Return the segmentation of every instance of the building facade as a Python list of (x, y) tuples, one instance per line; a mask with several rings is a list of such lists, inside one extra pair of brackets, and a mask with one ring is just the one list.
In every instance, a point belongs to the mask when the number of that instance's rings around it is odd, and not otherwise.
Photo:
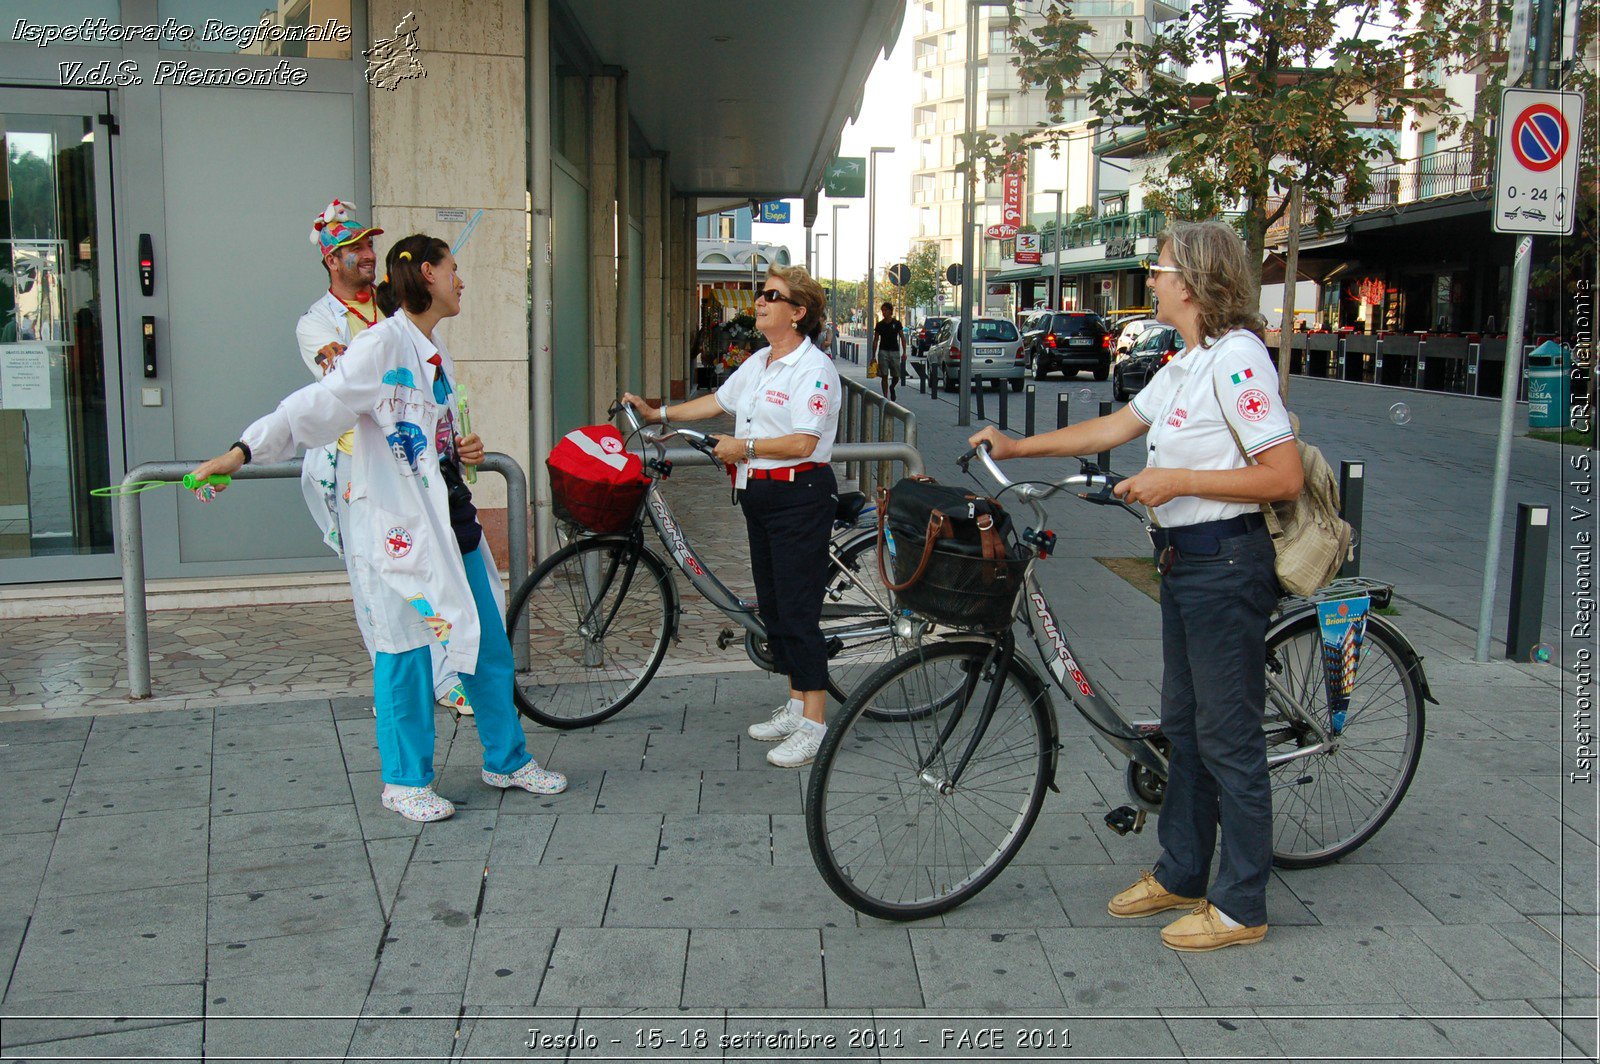
[[(599, 421), (620, 390), (658, 397), (684, 392), (698, 316), (697, 216), (756, 199), (801, 198), (815, 190), (874, 63), (898, 31), (904, 0), (819, 0), (794, 15), (797, 42), (776, 56), (747, 9), (723, 0), (443, 0), (420, 7), (391, 0), (11, 0), (0, 33), (0, 110), (5, 176), (0, 201), (0, 585), (116, 578), (119, 532), (111, 505), (90, 493), (148, 461), (197, 461), (223, 450), (247, 423), (308, 379), (294, 342), (294, 323), (328, 284), (308, 236), (312, 217), (334, 196), (355, 203), (357, 218), (384, 228), (377, 251), (409, 232), (428, 232), (454, 243), (466, 288), (463, 315), (441, 325), (488, 448), (514, 456), (534, 484), (536, 545), (549, 549), (552, 527), (542, 461), (554, 439), (575, 425)], [(255, 482), (206, 507), (175, 490), (143, 496), (145, 557), (151, 577), (199, 579), (209, 589), (280, 587), (339, 569), (306, 516), (297, 483)], [(487, 474), (474, 489), (490, 539), (504, 545), (505, 490)], [(774, 77), (794, 90), (778, 137), (759, 106)]]

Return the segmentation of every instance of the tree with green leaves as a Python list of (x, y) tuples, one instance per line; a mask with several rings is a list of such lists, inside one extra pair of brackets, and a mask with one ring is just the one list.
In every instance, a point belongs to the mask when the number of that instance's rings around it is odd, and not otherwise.
[[(1325, 228), (1339, 203), (1363, 200), (1373, 192), (1372, 171), (1394, 159), (1393, 143), (1351, 121), (1359, 113), (1369, 125), (1395, 129), (1403, 119), (1434, 115), (1447, 134), (1463, 124), (1436, 81), (1489, 51), (1495, 27), (1484, 0), (1193, 0), (1186, 16), (1154, 28), (1148, 41), (1136, 41), (1131, 22), (1126, 37), (1103, 62), (1083, 46), (1092, 29), (1061, 0), (1048, 0), (1041, 24), (1027, 26), (1013, 9), (1011, 23), (1016, 65), (1025, 84), (1043, 89), (1051, 117), (1060, 122), (1069, 93), (1084, 92), (1105, 129), (1127, 129), (1150, 155), (1166, 158), (1166, 169), (1147, 176), (1145, 201), (1176, 216), (1209, 216), (1242, 202), (1241, 233), (1259, 262), (1268, 228), (1286, 211), (1291, 187), (1299, 186), (1313, 222)], [(990, 172), (1034, 146), (1057, 143), (1065, 130), (1049, 126), (1000, 139), (979, 133), (975, 151)], [(1187, 71), (1212, 71), (1213, 77), (1197, 77)]]
[(918, 242), (905, 260), (910, 272), (910, 278), (905, 293), (908, 307), (936, 309), (940, 295), (940, 282), (942, 273), (937, 244), (933, 242)]

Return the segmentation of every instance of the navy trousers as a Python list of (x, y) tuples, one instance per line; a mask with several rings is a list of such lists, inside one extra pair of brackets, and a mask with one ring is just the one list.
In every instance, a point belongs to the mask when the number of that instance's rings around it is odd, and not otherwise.
[[(1263, 728), (1265, 700), (1265, 633), (1268, 619), (1280, 593), (1270, 535), (1260, 529), (1221, 541), (1217, 555), (1180, 555), (1161, 581), (1163, 672), (1160, 721), (1171, 746), (1168, 784), (1157, 826), (1162, 852), (1153, 874), (1165, 889), (1182, 896), (1205, 897), (1218, 909), (1248, 927), (1266, 923), (1265, 891), (1271, 868), (1271, 793)], [(1220, 826), (1221, 852), (1216, 878), (1211, 881), (1210, 866)]]
[(751, 480), (738, 496), (746, 519), (752, 569), (760, 614), (779, 673), (787, 675), (794, 691), (822, 690), (827, 687), (828, 661), (820, 624), (824, 593), (829, 575), (827, 548), (837, 508), (837, 484), (831, 466), (800, 472), (794, 481)]

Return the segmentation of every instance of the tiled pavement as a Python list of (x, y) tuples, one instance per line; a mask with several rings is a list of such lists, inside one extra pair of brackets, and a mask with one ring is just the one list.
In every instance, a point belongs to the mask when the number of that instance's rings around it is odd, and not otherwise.
[[(804, 774), (771, 769), (740, 730), (773, 703), (777, 685), (760, 673), (711, 671), (691, 646), (680, 674), (660, 677), (634, 706), (590, 732), (529, 731), (534, 754), (573, 777), (569, 793), (549, 798), (492, 792), (479, 782), (473, 723), (439, 715), (440, 789), (461, 804), (456, 819), (419, 827), (381, 809), (369, 701), (362, 695), (309, 698), (273, 686), (264, 672), (226, 701), (192, 685), (154, 711), (104, 713), (115, 697), (91, 693), (0, 727), (0, 800), (9, 814), (0, 842), (1, 1059), (362, 1059), (817, 1059), (1592, 1059), (1595, 1053), (1595, 790), (1566, 784), (1564, 673), (1527, 666), (1470, 663), (1470, 633), (1450, 618), (1403, 603), (1397, 621), (1420, 646), (1436, 697), (1420, 772), (1402, 808), (1369, 845), (1331, 868), (1275, 874), (1264, 946), (1184, 956), (1160, 947), (1155, 924), (1107, 918), (1103, 902), (1155, 856), (1154, 832), (1119, 839), (1099, 819), (1123, 798), (1120, 770), (1098, 753), (1075, 714), (1065, 713), (1061, 788), (1014, 865), (978, 899), (940, 919), (899, 926), (859, 916), (828, 893), (810, 862), (802, 815)], [(1080, 603), (1073, 639), (1134, 712), (1154, 701), (1155, 608), (1089, 556), (1127, 533), (1100, 515), (1065, 511), (1086, 548), (1051, 560), (1045, 584), (1056, 601)], [(95, 642), (120, 645), (118, 629), (89, 620), (63, 626), (44, 647), (66, 648), (50, 668), (92, 657)], [(29, 663), (7, 626), (7, 680)], [(179, 667), (156, 662), (157, 693), (177, 690)], [(285, 637), (278, 652), (311, 660), (307, 645)], [(171, 626), (172, 644), (216, 646)], [(326, 654), (334, 630), (320, 627), (315, 653)], [(684, 516), (727, 513), (683, 504)], [(999, 1027), (1002, 1049), (980, 1042)]]

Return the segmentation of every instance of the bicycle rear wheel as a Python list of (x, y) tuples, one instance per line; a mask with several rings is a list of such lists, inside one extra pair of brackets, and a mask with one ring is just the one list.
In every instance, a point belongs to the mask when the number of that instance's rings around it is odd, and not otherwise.
[(514, 698), (523, 715), (557, 729), (574, 729), (599, 723), (627, 706), (652, 679), (665, 654), (673, 620), (669, 573), (653, 552), (633, 546), (625, 536), (605, 536), (577, 540), (548, 557), (517, 592), (508, 610), (508, 631), (514, 635), (517, 622), (527, 622), (528, 666), (515, 674)]
[[(992, 642), (967, 640), (918, 647), (870, 675), (827, 731), (809, 781), (806, 804), (807, 839), (819, 871), (835, 894), (861, 912), (884, 919), (909, 920), (946, 912), (981, 892), (1019, 851), (1039, 814), (1053, 761), (1048, 693), (1039, 677), (1013, 656), (1001, 677), (986, 663)], [(1000, 683), (998, 704), (964, 769), (956, 771), (982, 721), (984, 698)]]
[(821, 623), (823, 637), (829, 648), (828, 693), (843, 704), (870, 673), (907, 650), (910, 642), (896, 634), (894, 615), (884, 609), (892, 605), (892, 594), (883, 583), (877, 564), (875, 531), (863, 531), (852, 536), (839, 549), (839, 566), (831, 571), (825, 593)]
[[(1313, 867), (1334, 861), (1357, 849), (1380, 829), (1404, 797), (1419, 763), (1425, 724), (1421, 692), (1407, 666), (1409, 654), (1382, 626), (1369, 620), (1343, 729), (1332, 750), (1270, 765), (1273, 793), (1273, 850), (1275, 864), (1287, 868)], [(1324, 680), (1321, 633), (1314, 614), (1294, 620), (1269, 636), (1266, 726), (1269, 761), (1320, 741), (1307, 720), (1328, 726), (1329, 710)]]

